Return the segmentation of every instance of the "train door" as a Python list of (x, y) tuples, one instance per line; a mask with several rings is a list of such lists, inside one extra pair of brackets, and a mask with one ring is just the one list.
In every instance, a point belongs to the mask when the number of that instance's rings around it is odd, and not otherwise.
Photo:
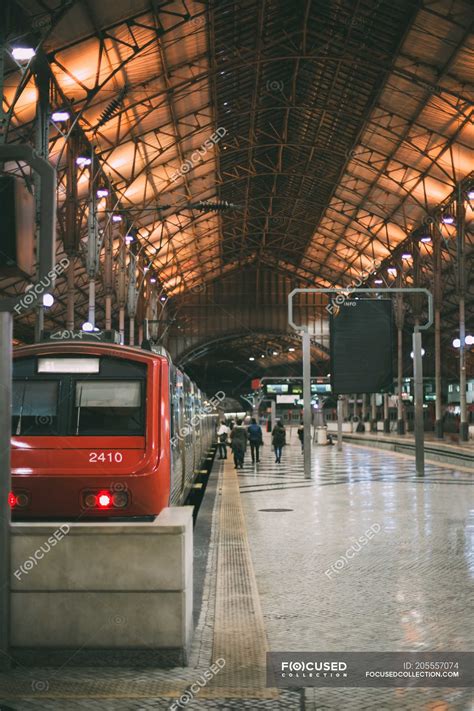
[(202, 441), (203, 443), (202, 432), (203, 425), (202, 416), (203, 416), (201, 394), (196, 385), (193, 385), (194, 391), (193, 399), (194, 407), (193, 423), (195, 423), (194, 432), (194, 470), (198, 469), (200, 466), (202, 458)]
[(169, 379), (172, 384), (172, 390), (170, 394), (170, 401), (172, 405), (171, 419), (172, 425), (171, 443), (172, 459), (172, 471), (171, 494), (170, 500), (172, 504), (177, 504), (182, 503), (182, 497), (185, 486), (185, 443), (184, 436), (185, 428), (183, 374), (172, 365), (172, 377)]

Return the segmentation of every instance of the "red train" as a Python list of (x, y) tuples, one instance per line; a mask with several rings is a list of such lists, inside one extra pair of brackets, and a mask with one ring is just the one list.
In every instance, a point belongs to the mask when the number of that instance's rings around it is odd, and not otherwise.
[(64, 332), (60, 341), (51, 340), (16, 349), (14, 353), (12, 427), (12, 490), (10, 501), (14, 520), (154, 517), (166, 506), (182, 504), (190, 492), (196, 473), (214, 441), (216, 410), (220, 394), (210, 404), (189, 377), (177, 369), (166, 354), (99, 341), (100, 334), (78, 334)]

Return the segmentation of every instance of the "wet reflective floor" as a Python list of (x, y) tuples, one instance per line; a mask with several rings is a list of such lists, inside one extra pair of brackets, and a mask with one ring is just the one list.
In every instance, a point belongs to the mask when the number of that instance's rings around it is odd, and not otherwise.
[[(270, 446), (264, 446), (258, 468), (249, 466), (238, 474), (253, 561), (270, 648), (274, 651), (467, 651), (473, 649), (473, 627), (470, 611), (474, 574), (472, 551), (474, 525), (473, 475), (427, 464), (424, 478), (416, 477), (414, 458), (345, 444), (341, 453), (336, 446), (313, 447), (312, 480), (304, 480), (301, 449), (293, 432), (280, 464), (276, 464)], [(409, 708), (432, 709), (471, 708), (468, 690), (380, 690), (374, 689), (328, 690), (306, 691), (307, 708)]]
[[(456, 652), (473, 650), (473, 630), (470, 609), (474, 571), (472, 548), (474, 525), (472, 474), (427, 464), (425, 478), (415, 476), (414, 458), (345, 444), (341, 453), (334, 447), (313, 447), (313, 479), (304, 480), (301, 450), (295, 431), (289, 432), (281, 463), (277, 465), (266, 434), (259, 465), (251, 465), (249, 451), (243, 470), (235, 470), (230, 460), (215, 463), (213, 473), (218, 492), (210, 511), (211, 527), (201, 610), (188, 667), (168, 670), (115, 668), (16, 669), (1, 685), (0, 704), (18, 711), (35, 710), (116, 709), (120, 711), (145, 711), (149, 709), (259, 709), (300, 711), (392, 709), (431, 711), (466, 711), (473, 707), (470, 689), (440, 688), (358, 689), (304, 688), (276, 691), (265, 688), (263, 663), (266, 651), (405, 651)], [(214, 682), (193, 695), (188, 690), (217, 655), (228, 661)]]

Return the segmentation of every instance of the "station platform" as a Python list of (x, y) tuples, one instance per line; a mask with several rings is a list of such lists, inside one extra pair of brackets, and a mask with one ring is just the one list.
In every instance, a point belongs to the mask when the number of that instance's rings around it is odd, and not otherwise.
[[(445, 435), (444, 439), (438, 439), (431, 433), (424, 433), (424, 448), (426, 461), (434, 463), (440, 463), (446, 466), (474, 472), (474, 440), (460, 441), (458, 435), (452, 434)], [(415, 442), (413, 432), (400, 435), (394, 432), (388, 433), (355, 432), (349, 433), (343, 432), (343, 439), (355, 445), (360, 445), (393, 451), (405, 454), (415, 455)]]
[[(297, 711), (388, 709), (435, 711), (466, 711), (472, 708), (471, 690), (460, 688), (339, 689), (327, 688), (274, 689), (265, 687), (266, 651), (470, 651), (473, 646), (472, 630), (466, 624), (466, 609), (472, 598), (473, 565), (469, 547), (472, 543), (472, 475), (463, 471), (427, 463), (425, 478), (416, 477), (413, 457), (344, 443), (341, 453), (335, 446), (313, 447), (313, 479), (304, 480), (301, 448), (295, 432), (291, 432), (280, 464), (276, 464), (267, 433), (259, 465), (252, 465), (248, 451), (243, 470), (235, 470), (231, 459), (215, 462), (195, 529), (196, 629), (188, 668), (156, 669), (144, 663), (127, 667), (76, 666), (72, 651), (61, 667), (17, 668), (0, 679), (0, 709), (66, 711), (89, 710), (142, 711), (161, 709), (265, 709)], [(334, 565), (351, 543), (371, 527), (378, 532), (341, 570)], [(220, 659), (220, 667), (196, 694), (190, 689)]]

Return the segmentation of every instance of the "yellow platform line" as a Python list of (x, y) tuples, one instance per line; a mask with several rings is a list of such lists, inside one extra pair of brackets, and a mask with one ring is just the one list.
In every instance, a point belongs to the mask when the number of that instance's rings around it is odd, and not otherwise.
[(202, 696), (253, 698), (274, 698), (278, 696), (278, 690), (266, 688), (266, 656), (268, 645), (258, 589), (252, 560), (236, 470), (228, 460), (221, 473), (220, 486), (221, 501), (218, 523), (218, 547), (215, 620), (213, 644), (213, 660), (224, 659), (225, 665), (204, 690)]

